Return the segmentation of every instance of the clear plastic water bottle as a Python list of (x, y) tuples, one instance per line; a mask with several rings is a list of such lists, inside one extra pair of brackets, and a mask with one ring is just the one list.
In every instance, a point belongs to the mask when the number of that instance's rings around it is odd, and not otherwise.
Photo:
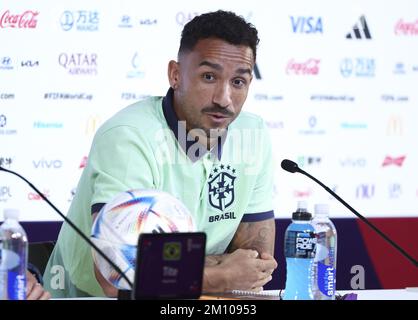
[(7, 300), (26, 300), (26, 277), (28, 250), (28, 242), (26, 234), (24, 230), (18, 221), (19, 215), (19, 211), (15, 209), (4, 209), (4, 218), (5, 220), (0, 227), (1, 243), (1, 254), (0, 273), (1, 277), (0, 282), (1, 287), (0, 292), (0, 299)]
[(336, 271), (337, 249), (337, 234), (335, 226), (329, 218), (329, 207), (325, 204), (316, 204), (314, 211), (315, 215), (312, 224), (315, 230), (317, 241), (317, 245), (313, 273), (313, 277), (314, 281), (313, 286), (314, 300), (335, 300), (336, 284)]
[(313, 300), (312, 283), (312, 267), (315, 255), (316, 245), (316, 240), (313, 227), (311, 224), (312, 215), (307, 210), (307, 205), (305, 201), (299, 201), (297, 210), (292, 215), (292, 222), (286, 230), (284, 248), (287, 268), (286, 279), (286, 284), (284, 296), (284, 300)]

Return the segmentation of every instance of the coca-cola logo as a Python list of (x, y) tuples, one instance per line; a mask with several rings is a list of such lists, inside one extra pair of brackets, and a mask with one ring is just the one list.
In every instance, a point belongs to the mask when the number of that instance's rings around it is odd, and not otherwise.
[(9, 10), (7, 10), (1, 15), (0, 20), (0, 27), (3, 28), (36, 28), (37, 24), (36, 16), (37, 17), (39, 13), (39, 12), (28, 10), (24, 12), (21, 14), (11, 14)]
[(418, 19), (413, 22), (404, 22), (403, 19), (400, 19), (396, 24), (394, 30), (395, 34), (398, 35), (418, 35)]
[(305, 62), (295, 62), (292, 58), (288, 63), (286, 69), (286, 74), (307, 75), (317, 75), (319, 72), (319, 66), (320, 60), (311, 58), (312, 59), (309, 59)]
[[(42, 200), (42, 197), (37, 193), (33, 192), (29, 192), (28, 195), (28, 200)], [(47, 198), (51, 197), (50, 196), (50, 191), (46, 189), (45, 188), (43, 193), (42, 191), (42, 195)]]

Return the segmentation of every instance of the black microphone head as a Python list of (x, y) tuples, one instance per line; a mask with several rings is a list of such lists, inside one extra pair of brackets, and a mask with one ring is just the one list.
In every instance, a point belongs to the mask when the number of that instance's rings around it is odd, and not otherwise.
[(299, 172), (300, 172), (300, 169), (296, 163), (290, 160), (286, 159), (284, 159), (283, 161), (282, 159), (281, 165), (282, 169), (286, 170), (287, 171), (292, 173)]

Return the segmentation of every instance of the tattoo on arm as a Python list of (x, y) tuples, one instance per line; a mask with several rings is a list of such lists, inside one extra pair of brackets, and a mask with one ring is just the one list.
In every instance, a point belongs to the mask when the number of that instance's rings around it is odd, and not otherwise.
[(232, 252), (239, 248), (244, 249), (251, 249), (256, 250), (260, 253), (265, 252), (270, 253), (272, 256), (274, 253), (275, 231), (275, 223), (274, 219), (270, 219), (257, 222), (241, 222), (230, 245), (228, 251)]

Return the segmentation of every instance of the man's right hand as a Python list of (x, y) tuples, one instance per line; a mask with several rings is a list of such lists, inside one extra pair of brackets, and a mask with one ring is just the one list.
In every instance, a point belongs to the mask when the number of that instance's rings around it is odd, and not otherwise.
[(263, 286), (272, 279), (271, 274), (277, 266), (277, 262), (270, 254), (262, 253), (260, 258), (257, 251), (248, 249), (237, 249), (232, 253), (225, 255), (219, 264), (215, 266), (207, 266), (205, 269), (203, 292), (222, 292), (234, 290), (261, 291)]

